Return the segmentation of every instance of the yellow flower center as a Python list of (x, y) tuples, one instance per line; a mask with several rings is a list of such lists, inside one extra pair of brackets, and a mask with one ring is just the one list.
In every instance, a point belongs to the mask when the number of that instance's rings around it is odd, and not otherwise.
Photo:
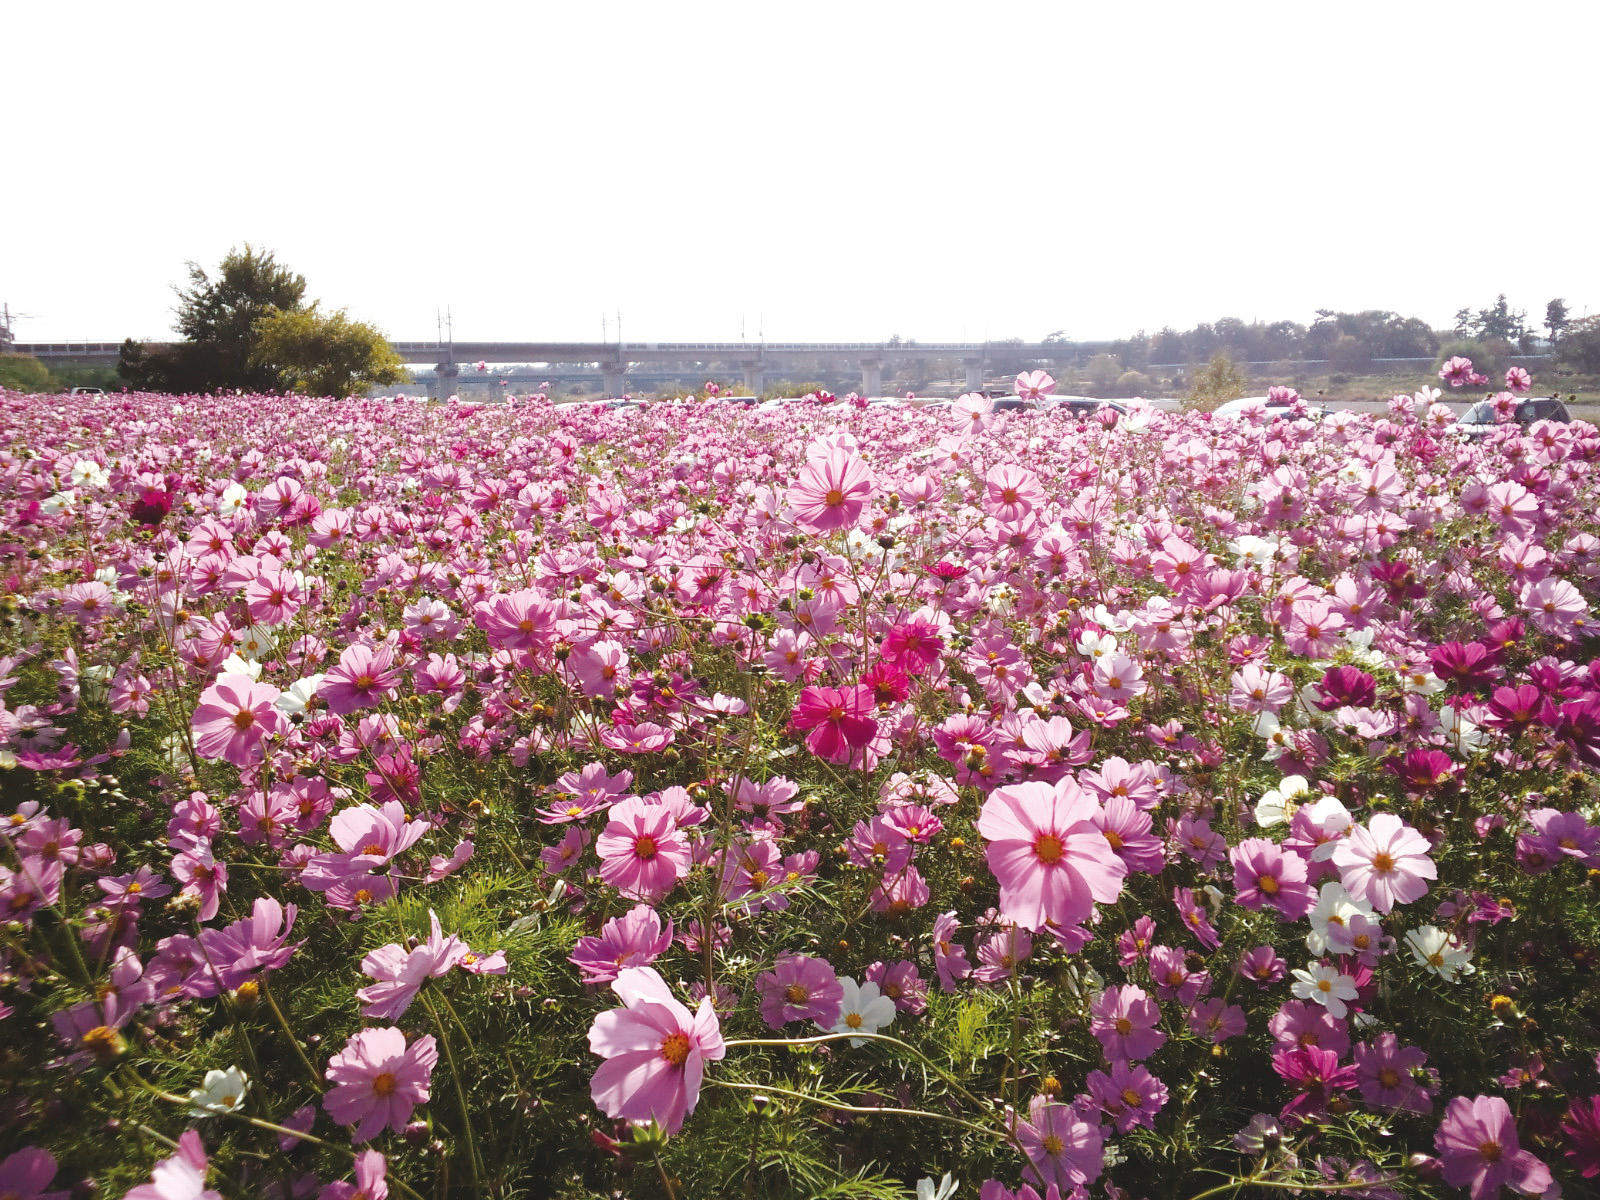
[(686, 1059), (690, 1046), (687, 1036), (679, 1032), (668, 1035), (662, 1042), (660, 1049), (661, 1056), (672, 1065), (681, 1065)]
[(397, 1085), (397, 1080), (391, 1072), (383, 1072), (376, 1076), (372, 1082), (373, 1093), (381, 1097), (387, 1097), (395, 1092)]

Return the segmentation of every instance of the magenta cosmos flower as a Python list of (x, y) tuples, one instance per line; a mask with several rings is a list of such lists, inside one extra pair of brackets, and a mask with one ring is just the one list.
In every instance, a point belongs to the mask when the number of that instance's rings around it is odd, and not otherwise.
[(596, 849), (601, 861), (601, 877), (629, 898), (654, 902), (665, 896), (688, 871), (691, 861), (689, 846), (668, 805), (630, 796), (609, 810), (609, 822), (596, 841)]
[(808, 686), (803, 689), (790, 717), (790, 728), (801, 731), (810, 731), (806, 740), (807, 748), (816, 756), (832, 762), (847, 762), (855, 751), (870, 743), (880, 728), (872, 714), (877, 706), (871, 687), (855, 685), (842, 688)]
[(429, 1081), (439, 1053), (433, 1036), (424, 1036), (408, 1045), (404, 1034), (398, 1027), (366, 1028), (351, 1036), (344, 1048), (330, 1059), (325, 1077), (335, 1085), (323, 1098), (324, 1107), (337, 1123), (357, 1126), (351, 1137), (354, 1142), (366, 1141), (386, 1128), (402, 1129), (417, 1105), (430, 1099)]
[(871, 474), (858, 455), (839, 447), (832, 447), (825, 456), (811, 459), (802, 470), (787, 495), (787, 501), (793, 510), (797, 524), (807, 530), (820, 533), (855, 524), (874, 490)]
[(347, 647), (341, 652), (337, 665), (325, 673), (317, 692), (333, 714), (347, 714), (376, 704), (394, 693), (400, 682), (400, 673), (394, 667), (394, 649), (386, 643), (374, 647), (358, 643)]
[(1026, 929), (1038, 930), (1048, 925), (1065, 928), (1089, 918), (1095, 902), (1112, 902), (1119, 896), (1127, 870), (1094, 821), (1100, 806), (1071, 779), (1054, 784), (1031, 782), (997, 788), (983, 806), (976, 828), (988, 841), (987, 862), (1000, 884), (1000, 915)]
[(1409, 903), (1427, 892), (1427, 880), (1437, 879), (1436, 867), (1429, 856), (1432, 848), (1427, 838), (1392, 813), (1379, 813), (1373, 816), (1366, 827), (1353, 826), (1333, 850), (1332, 862), (1340, 870), (1340, 883), (1352, 897), (1370, 903), (1378, 912), (1389, 913), (1397, 903)]
[(843, 987), (833, 969), (825, 960), (804, 955), (783, 955), (777, 961), (773, 970), (757, 976), (757, 985), (761, 993), (761, 1016), (773, 1030), (796, 1020), (813, 1021), (827, 1029), (837, 1022), (843, 1001)]
[(597, 1014), (588, 1033), (590, 1050), (608, 1060), (598, 1068), (591, 1083), (591, 1095), (597, 1107), (609, 1117), (638, 1122), (656, 1121), (668, 1134), (676, 1133), (698, 1102), (705, 1060), (722, 1060), (726, 1050), (710, 997), (702, 998), (694, 1014), (672, 996), (661, 976), (651, 967), (633, 967), (622, 970), (612, 984), (624, 1007)]
[(1506, 1102), (1499, 1097), (1479, 1096), (1475, 1098), (1458, 1097), (1451, 1100), (1435, 1135), (1445, 1181), (1454, 1186), (1469, 1188), (1472, 1200), (1489, 1200), (1507, 1186), (1526, 1195), (1542, 1195), (1553, 1183), (1549, 1168), (1530, 1152), (1520, 1149), (1513, 1117)]
[(0, 1161), (0, 1200), (15, 1197), (19, 1200), (66, 1200), (70, 1193), (62, 1190), (44, 1190), (53, 1179), (57, 1170), (57, 1162), (50, 1153), (40, 1148), (30, 1146), (16, 1151)]
[(277, 689), (240, 674), (226, 674), (205, 690), (194, 713), (192, 726), (197, 754), (208, 759), (220, 759), (239, 767), (251, 765), (262, 757), (261, 744), (266, 737), (284, 731), (284, 715), (273, 705), (279, 694)]

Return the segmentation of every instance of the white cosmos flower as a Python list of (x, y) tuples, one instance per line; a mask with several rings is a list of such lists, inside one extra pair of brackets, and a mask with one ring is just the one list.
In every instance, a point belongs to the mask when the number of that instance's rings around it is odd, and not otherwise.
[(236, 515), (242, 512), (247, 508), (249, 499), (249, 492), (239, 483), (235, 481), (228, 484), (219, 500), (218, 510), (221, 515), (226, 516)]
[(40, 503), (40, 511), (48, 516), (54, 516), (65, 510), (70, 510), (75, 506), (77, 497), (75, 491), (70, 488), (53, 494)]
[(1471, 951), (1454, 938), (1435, 926), (1429, 925), (1409, 931), (1404, 937), (1418, 963), (1447, 982), (1454, 982), (1457, 975), (1474, 973), (1475, 967), (1470, 963)]
[(253, 658), (245, 658), (236, 652), (231, 654), (224, 660), (219, 669), (219, 674), (239, 674), (247, 676), (251, 679), (259, 681), (262, 670), (261, 662)]
[(1319, 962), (1311, 962), (1306, 970), (1296, 969), (1292, 972), (1294, 979), (1292, 990), (1295, 997), (1320, 1003), (1335, 1019), (1343, 1019), (1348, 1013), (1347, 1001), (1356, 999), (1359, 993), (1352, 978), (1342, 973), (1335, 967)]
[(916, 1200), (948, 1200), (956, 1193), (958, 1184), (947, 1171), (936, 1184), (931, 1178), (921, 1178), (916, 1185)]
[[(1309, 915), (1312, 931), (1305, 937), (1309, 952), (1320, 956), (1329, 950), (1330, 940), (1339, 941), (1341, 953), (1349, 951), (1349, 937), (1339, 937), (1339, 931), (1348, 927), (1350, 917), (1359, 914), (1370, 917), (1374, 915), (1370, 905), (1350, 896), (1338, 881), (1329, 881), (1321, 886), (1317, 905)], [(1333, 929), (1330, 939), (1330, 925)]]
[(316, 694), (325, 676), (319, 673), (302, 678), (296, 681), (278, 695), (274, 702), (274, 707), (289, 717), (304, 713), (310, 701)]
[(188, 1098), (191, 1104), (190, 1116), (197, 1118), (236, 1111), (241, 1107), (249, 1086), (248, 1076), (234, 1065), (225, 1071), (217, 1070), (208, 1071), (202, 1088), (192, 1090)]
[(1418, 668), (1413, 668), (1400, 673), (1401, 685), (1407, 693), (1431, 696), (1443, 690), (1446, 684), (1431, 671)]
[(1483, 749), (1487, 740), (1481, 728), (1461, 715), (1454, 706), (1447, 705), (1440, 708), (1439, 719), (1441, 728), (1453, 748), (1463, 755), (1475, 753)]
[(246, 627), (238, 632), (238, 640), (235, 651), (240, 655), (257, 660), (271, 652), (275, 644), (275, 640), (271, 635), (269, 627), (261, 624), (255, 624)]
[(1087, 658), (1096, 660), (1119, 653), (1119, 648), (1116, 638), (1108, 633), (1097, 634), (1086, 629), (1079, 637), (1076, 647), (1077, 652)]
[(107, 486), (109, 479), (108, 472), (97, 463), (88, 459), (80, 459), (74, 465), (71, 471), (71, 482), (74, 487), (87, 487), (101, 488)]
[[(1312, 796), (1310, 784), (1302, 775), (1291, 775), (1283, 779), (1278, 787), (1265, 793), (1255, 807), (1256, 822), (1263, 827), (1270, 827), (1291, 820), (1298, 807), (1305, 801), (1300, 798)], [(1272, 721), (1273, 728), (1265, 735), (1258, 729), (1258, 735), (1270, 737), (1271, 732), (1276, 732), (1276, 717)], [(1260, 717), (1271, 715), (1264, 712), (1258, 715), (1257, 726), (1261, 725)]]
[[(852, 1032), (875, 1033), (892, 1023), (896, 1011), (893, 1001), (881, 994), (876, 983), (868, 982), (858, 985), (849, 977), (840, 977), (843, 993), (840, 1015), (829, 1032), (848, 1033)], [(850, 1038), (851, 1046), (863, 1045), (865, 1038)]]
[(1251, 535), (1243, 535), (1228, 543), (1228, 548), (1236, 557), (1237, 565), (1265, 566), (1271, 563), (1279, 548), (1279, 544), (1276, 539)]

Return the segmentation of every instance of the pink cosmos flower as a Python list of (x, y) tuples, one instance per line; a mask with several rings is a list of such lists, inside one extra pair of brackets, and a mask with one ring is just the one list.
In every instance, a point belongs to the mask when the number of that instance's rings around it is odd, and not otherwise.
[(1432, 848), (1427, 838), (1392, 813), (1377, 813), (1365, 827), (1353, 825), (1333, 849), (1332, 861), (1340, 872), (1340, 883), (1351, 896), (1367, 902), (1380, 913), (1389, 913), (1396, 903), (1408, 903), (1426, 894), (1428, 880), (1437, 879), (1437, 869), (1429, 856)]
[(988, 840), (987, 861), (1000, 884), (1000, 914), (1028, 930), (1076, 925), (1090, 917), (1095, 902), (1113, 902), (1120, 894), (1127, 869), (1096, 825), (1097, 803), (1072, 780), (1064, 779), (1052, 786), (1038, 781), (996, 788), (982, 808), (976, 829)]
[(1030, 513), (1044, 505), (1047, 497), (1038, 477), (1030, 470), (1011, 464), (1002, 464), (991, 468), (986, 477), (986, 511), (1001, 522), (1012, 523), (1020, 521)]
[(856, 524), (865, 504), (875, 492), (872, 477), (865, 463), (852, 451), (834, 445), (824, 456), (809, 460), (787, 495), (787, 501), (794, 511), (796, 523), (806, 530), (820, 533)]
[(385, 643), (374, 647), (358, 643), (347, 647), (341, 652), (337, 665), (326, 672), (317, 692), (332, 713), (346, 714), (375, 705), (395, 692), (400, 682), (400, 673), (394, 668), (392, 647)]
[(1040, 369), (1029, 372), (1018, 373), (1014, 382), (1015, 394), (1025, 400), (1039, 400), (1053, 392), (1056, 382), (1046, 371)]
[(648, 966), (671, 946), (673, 935), (673, 923), (669, 918), (663, 930), (661, 915), (649, 905), (639, 904), (626, 914), (605, 922), (599, 936), (587, 936), (579, 938), (568, 961), (576, 965), (585, 984), (611, 983), (625, 969)]
[(1025, 1174), (1040, 1186), (1055, 1186), (1067, 1192), (1093, 1181), (1101, 1172), (1104, 1160), (1103, 1139), (1098, 1124), (1086, 1119), (1075, 1106), (1053, 1102), (1041, 1095), (1031, 1101), (1028, 1121), (1013, 1120), (1016, 1139), (1030, 1162)]
[(832, 967), (824, 960), (810, 956), (786, 954), (779, 957), (773, 969), (758, 976), (756, 982), (761, 994), (761, 1015), (768, 1025), (775, 1030), (795, 1020), (812, 1021), (829, 1029), (837, 1021), (843, 1000), (843, 987)]
[(1245, 907), (1258, 910), (1269, 905), (1277, 910), (1283, 920), (1297, 921), (1307, 915), (1315, 906), (1317, 894), (1308, 882), (1308, 866), (1303, 858), (1266, 839), (1244, 839), (1228, 853), (1234, 868), (1234, 882), (1238, 902)]
[(1425, 1065), (1428, 1057), (1425, 1051), (1415, 1046), (1402, 1046), (1393, 1032), (1383, 1032), (1372, 1041), (1355, 1046), (1354, 1059), (1358, 1084), (1364, 1101), (1371, 1107), (1394, 1110), (1405, 1110), (1425, 1114), (1432, 1109), (1432, 1096), (1414, 1079), (1414, 1073)]
[(1127, 1133), (1136, 1127), (1153, 1127), (1155, 1116), (1167, 1102), (1168, 1091), (1163, 1082), (1141, 1065), (1119, 1061), (1111, 1064), (1109, 1072), (1097, 1070), (1090, 1073), (1086, 1080), (1091, 1098), (1112, 1120), (1119, 1133)]
[(1090, 1031), (1101, 1043), (1107, 1061), (1137, 1061), (1148, 1057), (1165, 1044), (1167, 1036), (1157, 1028), (1160, 1020), (1159, 1005), (1143, 989), (1133, 985), (1106, 988), (1092, 1001)]
[(426, 980), (448, 974), (469, 952), (468, 946), (457, 936), (444, 937), (437, 915), (430, 909), (430, 934), (427, 940), (409, 950), (399, 944), (391, 943), (369, 952), (361, 961), (362, 972), (377, 982), (357, 991), (356, 995), (363, 1003), (362, 1016), (370, 1020), (395, 1020), (405, 1012)]
[(206, 759), (220, 759), (239, 767), (249, 766), (263, 757), (262, 743), (267, 737), (284, 731), (287, 727), (283, 714), (273, 705), (279, 694), (278, 689), (255, 681), (246, 675), (231, 674), (222, 676), (203, 692), (193, 717), (192, 726), (196, 752)]
[(1530, 1152), (1520, 1149), (1515, 1124), (1505, 1099), (1480, 1095), (1472, 1099), (1457, 1097), (1451, 1100), (1434, 1136), (1445, 1181), (1455, 1187), (1469, 1187), (1472, 1200), (1491, 1200), (1506, 1186), (1526, 1195), (1541, 1196), (1553, 1183), (1549, 1168)]
[(1459, 356), (1454, 356), (1444, 363), (1439, 372), (1439, 378), (1454, 387), (1460, 387), (1471, 381), (1474, 372), (1473, 365), (1470, 359)]
[(428, 1034), (407, 1045), (405, 1034), (395, 1026), (364, 1029), (352, 1035), (342, 1050), (331, 1057), (325, 1076), (334, 1086), (323, 1096), (323, 1106), (338, 1124), (358, 1126), (351, 1135), (354, 1142), (365, 1142), (386, 1128), (399, 1130), (407, 1123), (416, 1105), (429, 1100), (429, 1081), (439, 1053), (434, 1038)]
[(879, 731), (878, 723), (873, 716), (876, 706), (871, 688), (859, 685), (841, 688), (809, 686), (803, 689), (790, 716), (790, 726), (797, 731), (810, 731), (806, 740), (807, 748), (817, 756), (831, 762), (848, 762), (857, 751), (869, 744)]
[(636, 1122), (656, 1121), (667, 1134), (676, 1133), (698, 1102), (705, 1062), (723, 1059), (726, 1051), (711, 997), (702, 998), (694, 1014), (674, 998), (659, 974), (651, 967), (630, 967), (620, 972), (612, 984), (624, 1007), (597, 1014), (588, 1034), (590, 1050), (606, 1059), (593, 1076), (590, 1093), (597, 1107), (609, 1117)]
[(60, 1190), (44, 1191), (54, 1177), (57, 1169), (57, 1162), (50, 1153), (40, 1148), (30, 1146), (16, 1151), (0, 1161), (0, 1200), (68, 1200), (69, 1192)]
[[(125, 1200), (223, 1200), (219, 1192), (204, 1185), (208, 1161), (199, 1133), (191, 1128), (179, 1137), (177, 1153), (157, 1163), (151, 1173), (151, 1182), (137, 1185), (126, 1194)], [(67, 1193), (52, 1193), (63, 1196)]]
[(691, 864), (690, 848), (668, 805), (630, 796), (609, 809), (609, 822), (594, 844), (601, 861), (601, 877), (628, 897), (654, 903), (665, 896), (688, 871)]
[(317, 1200), (387, 1200), (389, 1190), (386, 1177), (387, 1163), (383, 1155), (376, 1150), (366, 1150), (356, 1154), (354, 1161), (354, 1182), (340, 1180), (325, 1185), (318, 1195)]

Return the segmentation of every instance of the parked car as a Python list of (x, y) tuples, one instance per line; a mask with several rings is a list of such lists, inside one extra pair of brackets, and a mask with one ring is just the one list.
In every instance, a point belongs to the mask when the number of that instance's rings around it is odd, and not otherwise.
[(1052, 396), (1045, 397), (1045, 408), (1050, 411), (1065, 410), (1069, 415), (1081, 417), (1091, 417), (1106, 409), (1116, 412), (1120, 417), (1128, 412), (1127, 406), (1115, 400), (1073, 395)]
[(76, 386), (71, 389), (71, 395), (104, 395), (105, 392), (103, 388), (91, 386)]
[(1325, 414), (1325, 410), (1319, 407), (1308, 407), (1298, 413), (1293, 406), (1273, 401), (1266, 396), (1240, 397), (1226, 402), (1213, 411), (1213, 418), (1240, 420), (1247, 411), (1260, 410), (1267, 421), (1277, 418), (1295, 420), (1320, 421)]
[[(1513, 423), (1524, 431), (1541, 419), (1560, 423), (1571, 423), (1571, 416), (1564, 404), (1553, 397), (1524, 399), (1519, 402), (1513, 414)], [(1487, 436), (1499, 426), (1494, 404), (1490, 401), (1482, 401), (1472, 406), (1458, 421), (1455, 427), (1457, 433), (1471, 440), (1479, 440)]]

